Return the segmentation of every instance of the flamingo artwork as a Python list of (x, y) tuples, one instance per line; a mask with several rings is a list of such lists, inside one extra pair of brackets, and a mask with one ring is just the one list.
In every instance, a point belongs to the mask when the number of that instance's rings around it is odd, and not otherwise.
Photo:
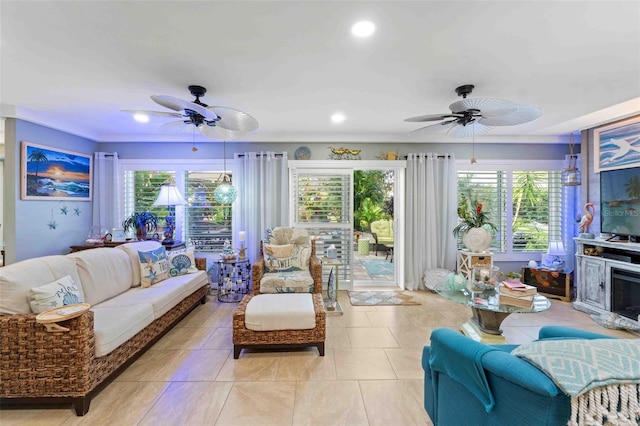
[(584, 211), (585, 213), (580, 220), (579, 225), (580, 232), (585, 233), (589, 233), (589, 226), (591, 225), (595, 211), (594, 203), (589, 202), (584, 205)]

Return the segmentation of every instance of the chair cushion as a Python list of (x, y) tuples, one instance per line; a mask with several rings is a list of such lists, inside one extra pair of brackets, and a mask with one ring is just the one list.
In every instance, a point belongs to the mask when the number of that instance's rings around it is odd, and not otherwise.
[(100, 357), (106, 355), (133, 337), (147, 326), (153, 322), (154, 318), (154, 314), (153, 309), (150, 303), (140, 303), (123, 306), (117, 306), (102, 304), (91, 307), (94, 314), (95, 346), (95, 356)]
[(255, 331), (292, 330), (311, 329), (315, 328), (315, 315), (312, 294), (260, 294), (252, 297), (247, 305), (245, 313), (245, 328)]
[(313, 277), (308, 269), (301, 271), (285, 271), (269, 273), (265, 273), (260, 280), (260, 293), (313, 293), (314, 284)]

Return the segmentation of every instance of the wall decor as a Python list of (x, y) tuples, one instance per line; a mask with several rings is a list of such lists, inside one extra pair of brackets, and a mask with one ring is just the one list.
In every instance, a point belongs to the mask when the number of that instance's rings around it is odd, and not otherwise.
[(91, 201), (92, 162), (92, 155), (85, 154), (54, 148), (22, 141), (21, 148), (21, 200), (58, 200)]
[(626, 120), (594, 129), (594, 171), (597, 173), (603, 170), (608, 170), (628, 168), (640, 165), (640, 115)]
[(331, 154), (329, 155), (329, 159), (338, 160), (357, 160), (361, 159), (359, 153), (360, 155), (361, 150), (356, 150), (342, 147), (340, 148), (329, 147)]
[(300, 146), (302, 147), (297, 148), (294, 154), (294, 158), (297, 160), (309, 160), (311, 156), (311, 152), (309, 148), (305, 146)]

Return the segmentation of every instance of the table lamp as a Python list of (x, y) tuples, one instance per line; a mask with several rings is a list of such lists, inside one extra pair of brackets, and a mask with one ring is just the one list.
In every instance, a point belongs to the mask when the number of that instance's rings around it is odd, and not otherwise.
[(560, 257), (567, 255), (563, 245), (562, 241), (549, 241), (547, 255), (543, 258), (541, 266), (550, 269), (554, 269), (560, 271), (562, 271), (564, 267), (564, 260)]
[(173, 245), (175, 241), (174, 241), (173, 237), (175, 226), (175, 205), (186, 205), (187, 202), (179, 191), (175, 185), (165, 184), (161, 186), (159, 194), (152, 206), (167, 206), (168, 210), (168, 214), (166, 217), (166, 225), (164, 235), (163, 245)]

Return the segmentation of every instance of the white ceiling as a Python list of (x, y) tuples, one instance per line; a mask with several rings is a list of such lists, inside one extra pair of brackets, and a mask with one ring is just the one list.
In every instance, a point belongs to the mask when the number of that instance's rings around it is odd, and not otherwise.
[[(448, 112), (448, 105), (459, 99), (453, 90), (461, 84), (475, 84), (474, 97), (493, 97), (541, 106), (545, 114), (533, 123), (494, 129), (478, 141), (564, 142), (569, 132), (640, 112), (640, 1), (407, 1), (192, 1), (77, 1), (1, 1), (1, 33), (0, 98), (3, 116), (23, 118), (98, 141), (191, 141), (192, 135), (160, 133), (157, 126), (169, 120), (155, 117), (147, 124), (138, 123), (120, 109), (164, 110), (148, 97), (155, 93), (193, 100), (186, 87), (195, 83), (208, 88), (204, 103), (236, 108), (255, 116), (261, 127), (241, 140), (261, 142), (451, 142), (444, 134), (409, 136), (408, 132), (422, 126), (402, 120), (417, 115)], [(364, 18), (374, 22), (378, 30), (368, 39), (355, 39), (350, 33), (351, 24)], [(330, 123), (330, 116), (338, 110), (348, 118), (340, 125)]]

